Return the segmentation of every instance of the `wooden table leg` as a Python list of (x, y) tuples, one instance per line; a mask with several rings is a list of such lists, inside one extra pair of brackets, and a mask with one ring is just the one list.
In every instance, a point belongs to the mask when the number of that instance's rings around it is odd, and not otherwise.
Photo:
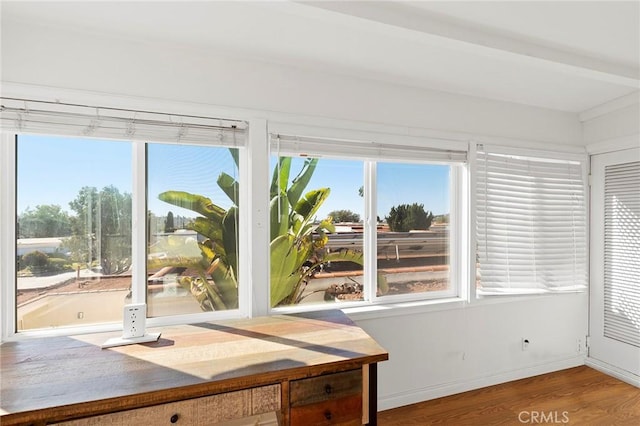
[(369, 417), (369, 421), (368, 425), (373, 426), (377, 426), (377, 363), (370, 363), (369, 366), (369, 376), (368, 381), (369, 393), (368, 397)]

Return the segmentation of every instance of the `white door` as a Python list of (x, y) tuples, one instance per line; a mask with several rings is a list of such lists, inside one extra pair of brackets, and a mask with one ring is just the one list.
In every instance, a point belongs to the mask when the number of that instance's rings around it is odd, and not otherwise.
[(640, 376), (640, 147), (626, 150), (591, 156), (591, 172), (592, 176), (591, 197), (590, 259), (590, 338), (589, 357), (606, 365)]

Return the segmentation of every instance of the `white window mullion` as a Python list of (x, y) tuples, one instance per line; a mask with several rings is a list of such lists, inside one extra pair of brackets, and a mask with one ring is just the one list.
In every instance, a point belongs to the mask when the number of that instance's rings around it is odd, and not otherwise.
[(376, 167), (376, 163), (372, 161), (366, 161), (364, 165), (364, 193), (365, 209), (364, 248), (364, 257), (365, 265), (364, 269), (365, 281), (365, 300), (374, 301), (377, 296), (377, 208)]
[[(249, 262), (241, 262), (240, 267), (240, 310), (254, 316), (267, 315), (270, 310), (270, 300), (268, 280), (264, 279), (270, 268), (270, 257), (264, 255), (266, 249), (269, 254), (269, 223), (270, 219), (269, 200), (269, 185), (264, 183), (270, 181), (269, 170), (269, 155), (267, 127), (267, 122), (263, 119), (252, 119), (249, 126), (248, 149), (245, 155), (241, 155), (241, 180), (247, 183), (240, 186), (241, 200), (246, 208), (240, 209), (240, 241), (244, 243), (240, 245), (240, 258), (248, 258)], [(248, 309), (245, 311), (243, 295), (247, 298)]]
[[(466, 216), (464, 210), (465, 201), (463, 197), (465, 187), (462, 166), (452, 166), (450, 180), (452, 189), (450, 197), (449, 249), (449, 281), (454, 285), (450, 285), (450, 290), (453, 296), (462, 296), (467, 291), (461, 291), (462, 283), (466, 281), (466, 258), (463, 241), (467, 228)], [(460, 226), (451, 226), (451, 224), (460, 224)]]
[(2, 325), (1, 329), (0, 340), (4, 337), (9, 337), (15, 334), (16, 326), (15, 322), (16, 314), (16, 287), (15, 283), (16, 275), (16, 262), (16, 209), (15, 205), (16, 195), (15, 191), (16, 171), (15, 163), (16, 153), (16, 140), (14, 134), (1, 134), (0, 139), (0, 196), (2, 200), (0, 205), (0, 305), (2, 313), (0, 319)]
[(468, 271), (466, 275), (468, 285), (461, 285), (461, 291), (469, 293), (461, 295), (469, 302), (473, 303), (476, 299), (476, 283), (478, 278), (477, 257), (478, 250), (477, 245), (477, 192), (469, 189), (475, 187), (476, 183), (478, 166), (477, 159), (477, 145), (471, 141), (469, 144), (469, 155), (468, 174), (467, 179), (464, 180), (466, 187), (463, 193), (469, 194), (467, 195), (468, 204), (466, 210), (467, 217), (465, 222), (467, 226), (467, 236), (468, 246), (466, 247)]
[(133, 181), (132, 206), (132, 285), (132, 303), (146, 303), (146, 290), (147, 276), (146, 271), (147, 267), (146, 262), (147, 220), (146, 197), (147, 178), (146, 167), (146, 144), (142, 143), (132, 143), (132, 177)]

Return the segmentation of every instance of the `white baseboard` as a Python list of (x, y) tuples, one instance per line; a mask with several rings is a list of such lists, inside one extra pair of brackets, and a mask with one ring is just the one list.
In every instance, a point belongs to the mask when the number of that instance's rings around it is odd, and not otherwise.
[(640, 388), (640, 377), (630, 372), (621, 369), (593, 358), (588, 357), (585, 361), (585, 364), (590, 367), (602, 372), (603, 373), (609, 375), (634, 386)]
[(381, 411), (425, 401), (507, 382), (535, 376), (574, 367), (580, 366), (585, 364), (585, 356), (579, 356), (568, 358), (515, 370), (499, 372), (486, 376), (469, 377), (463, 380), (432, 386), (384, 396), (379, 396), (378, 401), (378, 409)]

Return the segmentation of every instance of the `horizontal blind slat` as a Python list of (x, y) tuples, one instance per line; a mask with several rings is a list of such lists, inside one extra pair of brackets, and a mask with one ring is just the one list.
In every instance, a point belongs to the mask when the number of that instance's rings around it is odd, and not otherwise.
[(586, 216), (585, 182), (581, 163), (571, 160), (535, 158), (479, 151), (477, 157), (476, 206), (480, 285), (479, 294), (533, 294), (542, 292), (583, 291), (587, 284)]
[(640, 277), (640, 162), (630, 162), (628, 163), (605, 166), (604, 196), (605, 200), (604, 229), (604, 336), (635, 346), (640, 347)]

